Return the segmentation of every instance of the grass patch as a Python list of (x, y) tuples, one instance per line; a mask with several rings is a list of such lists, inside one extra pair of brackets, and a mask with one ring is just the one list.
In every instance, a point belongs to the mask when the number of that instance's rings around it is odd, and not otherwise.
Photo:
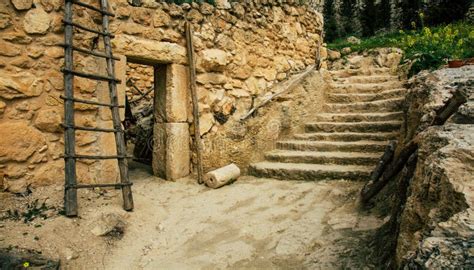
[(425, 27), (420, 30), (414, 30), (402, 31), (374, 36), (362, 40), (361, 44), (350, 44), (344, 39), (339, 39), (328, 45), (328, 49), (339, 50), (346, 47), (350, 47), (353, 52), (359, 52), (372, 49), (384, 47), (397, 47), (401, 49), (405, 52), (403, 61), (410, 61), (412, 64), (409, 74), (411, 76), (422, 70), (428, 69), (432, 70), (438, 68), (449, 60), (454, 59), (462, 59), (474, 57), (474, 25), (464, 22), (459, 22), (435, 27)]

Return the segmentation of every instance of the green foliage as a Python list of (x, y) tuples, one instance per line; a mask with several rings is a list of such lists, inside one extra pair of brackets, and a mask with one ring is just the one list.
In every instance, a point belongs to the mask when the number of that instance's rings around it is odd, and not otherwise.
[(339, 32), (337, 28), (337, 23), (335, 15), (335, 10), (334, 1), (332, 0), (326, 0), (324, 4), (323, 14), (324, 16), (324, 30), (326, 34), (325, 38), (328, 42), (334, 40), (340, 36)]
[(418, 15), (422, 10), (423, 6), (422, 5), (422, 0), (402, 0), (400, 4), (399, 5), (401, 9), (401, 21), (403, 29), (410, 29), (419, 28), (421, 27), (421, 23), (420, 19)]
[(376, 29), (386, 29), (390, 28), (391, 12), (391, 7), (390, 0), (381, 0), (377, 7), (376, 8)]
[(457, 23), (430, 28), (426, 27), (420, 30), (413, 30), (403, 31), (375, 36), (362, 40), (361, 44), (349, 44), (346, 40), (340, 39), (328, 45), (330, 49), (340, 50), (345, 47), (351, 47), (352, 51), (356, 52), (383, 47), (398, 47), (405, 51), (404, 60), (413, 62), (410, 72), (410, 76), (424, 69), (434, 69), (444, 64), (451, 59), (461, 59), (474, 57), (474, 25), (464, 22)]
[(363, 31), (363, 35), (366, 36), (370, 36), (374, 35), (376, 28), (376, 23), (377, 11), (376, 7), (375, 2), (374, 0), (365, 0), (364, 3), (364, 7), (362, 11), (362, 15), (361, 19)]
[(342, 31), (341, 35), (344, 36), (352, 35), (355, 31), (354, 24), (354, 15), (355, 15), (354, 11), (356, 8), (356, 0), (343, 0), (341, 6)]

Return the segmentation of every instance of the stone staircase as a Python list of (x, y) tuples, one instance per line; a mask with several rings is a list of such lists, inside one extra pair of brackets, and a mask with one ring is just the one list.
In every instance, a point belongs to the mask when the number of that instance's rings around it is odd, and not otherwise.
[(333, 83), (327, 96), (323, 111), (317, 115), (314, 121), (305, 124), (304, 133), (295, 135), (291, 140), (277, 141), (276, 149), (265, 154), (266, 161), (250, 164), (249, 172), (253, 176), (289, 180), (328, 180), (333, 179), (366, 180), (375, 167), (389, 140), (397, 138), (403, 118), (401, 107), (406, 91), (397, 76), (392, 76), (387, 68), (373, 68), (369, 70), (348, 69), (336, 71), (332, 71)]

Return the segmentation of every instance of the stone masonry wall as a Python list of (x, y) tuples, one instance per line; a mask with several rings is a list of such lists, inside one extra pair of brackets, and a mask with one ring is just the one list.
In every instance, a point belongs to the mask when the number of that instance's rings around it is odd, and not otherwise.
[[(201, 135), (218, 134), (229, 118), (237, 119), (249, 110), (254, 103), (271, 93), (274, 85), (303, 70), (314, 62), (322, 27), (322, 18), (320, 14), (297, 1), (249, 1), (237, 2), (217, 1), (216, 6), (203, 3), (175, 5), (152, 0), (142, 1), (140, 6), (133, 6), (123, 0), (110, 0), (110, 8), (117, 16), (111, 19), (111, 30), (116, 36), (113, 41), (114, 53), (123, 60), (116, 62), (116, 74), (123, 81), (119, 88), (120, 100), (124, 101), (127, 60), (169, 66), (163, 72), (173, 77), (163, 84), (172, 87), (187, 87), (186, 56), (184, 26), (186, 19), (193, 24), (198, 74), (197, 78), (201, 115)], [(63, 135), (60, 126), (63, 116), (63, 103), (59, 96), (63, 93), (63, 76), (59, 69), (63, 66), (63, 48), (56, 45), (63, 43), (63, 0), (7, 0), (0, 2), (0, 139), (0, 184), (12, 191), (22, 191), (28, 184), (37, 185), (63, 181)], [(81, 182), (114, 182), (117, 177), (116, 161), (78, 162), (78, 175)], [(115, 150), (113, 135), (77, 132), (78, 152), (88, 154), (113, 154)], [(177, 109), (168, 103), (162, 123), (168, 125), (174, 123), (187, 126), (192, 130), (192, 119), (187, 95), (178, 96), (165, 92), (170, 102), (181, 100)], [(86, 126), (111, 127), (109, 109), (96, 109), (91, 106), (77, 105), (76, 124)], [(89, 80), (75, 78), (75, 92), (77, 97), (107, 102), (108, 92), (106, 84)], [(90, 73), (105, 72), (105, 64), (102, 59), (75, 53), (75, 68)], [(75, 7), (74, 22), (99, 30), (100, 17), (97, 13), (80, 7)], [(75, 45), (90, 49), (102, 49), (102, 42), (95, 34), (77, 30), (75, 34)], [(174, 115), (166, 110), (177, 111), (186, 114), (186, 118)], [(95, 5), (97, 1), (84, 1)]]

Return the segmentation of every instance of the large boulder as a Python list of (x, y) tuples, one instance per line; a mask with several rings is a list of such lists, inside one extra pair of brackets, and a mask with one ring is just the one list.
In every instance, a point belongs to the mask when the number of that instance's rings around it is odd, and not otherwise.
[(333, 50), (329, 50), (329, 48), (327, 51), (329, 60), (336, 60), (340, 58), (341, 58), (341, 53), (337, 51)]
[(347, 38), (347, 42), (351, 44), (360, 44), (361, 42), (362, 41), (358, 38), (354, 36), (351, 36)]

